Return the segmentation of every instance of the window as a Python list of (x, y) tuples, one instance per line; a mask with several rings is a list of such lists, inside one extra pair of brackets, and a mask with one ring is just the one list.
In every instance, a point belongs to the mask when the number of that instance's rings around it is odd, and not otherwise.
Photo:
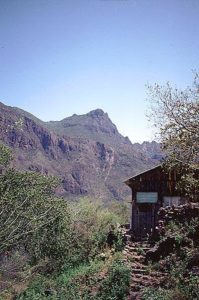
[(136, 202), (139, 203), (157, 203), (158, 197), (158, 193), (156, 192), (137, 192), (136, 197)]
[(164, 197), (163, 198), (163, 205), (164, 207), (169, 206), (174, 206), (172, 205), (178, 206), (180, 203), (180, 198), (181, 197), (177, 196), (172, 197), (166, 196)]

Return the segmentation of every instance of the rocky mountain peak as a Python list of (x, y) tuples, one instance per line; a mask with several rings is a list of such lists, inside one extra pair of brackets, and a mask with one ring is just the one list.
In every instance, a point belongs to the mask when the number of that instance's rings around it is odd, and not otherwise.
[(98, 109), (93, 110), (88, 113), (87, 116), (90, 116), (95, 118), (96, 117), (101, 117), (106, 115), (107, 116), (108, 116), (106, 112), (105, 114), (103, 110), (98, 108)]
[[(18, 108), (10, 107), (0, 103), (0, 140), (9, 146), (13, 149), (14, 158), (13, 165), (20, 170), (34, 171), (56, 176), (60, 178), (62, 183), (60, 191), (64, 196), (71, 197), (77, 197), (80, 195), (87, 195), (107, 201), (114, 198), (120, 200), (129, 196), (130, 191), (123, 183), (124, 179), (131, 177), (135, 174), (152, 166), (157, 164), (160, 154), (158, 144), (154, 143), (132, 144), (128, 138), (123, 136), (118, 132), (117, 128), (106, 113), (101, 109), (96, 109), (84, 115), (74, 115), (59, 121), (44, 122), (32, 115)], [(19, 120), (23, 120), (21, 126), (15, 126)]]

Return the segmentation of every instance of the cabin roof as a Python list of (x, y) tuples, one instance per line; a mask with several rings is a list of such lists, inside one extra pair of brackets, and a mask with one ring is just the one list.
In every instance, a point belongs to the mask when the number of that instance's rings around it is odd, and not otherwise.
[(142, 172), (137, 174), (130, 178), (124, 181), (125, 184), (129, 186), (130, 182), (136, 179), (140, 176), (144, 174), (152, 171), (159, 168), (162, 168), (162, 164), (158, 164), (160, 165), (157, 165), (154, 167), (150, 169), (148, 169)]

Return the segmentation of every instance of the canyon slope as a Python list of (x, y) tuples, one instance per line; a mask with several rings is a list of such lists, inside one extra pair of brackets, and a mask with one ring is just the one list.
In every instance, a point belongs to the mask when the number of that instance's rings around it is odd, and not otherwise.
[(59, 121), (44, 122), (27, 112), (15, 107), (9, 107), (0, 102), (0, 141), (13, 149), (13, 160), (12, 165), (19, 170), (39, 172), (46, 175), (53, 175), (59, 177), (61, 182), (58, 193), (68, 198), (73, 198), (83, 196), (88, 196), (94, 199), (100, 199), (107, 201), (112, 199), (125, 200), (130, 194), (129, 188), (123, 183), (125, 179), (154, 166), (158, 164), (162, 156), (159, 143), (153, 142), (147, 142), (132, 144), (128, 137), (124, 137), (118, 132), (117, 128), (110, 119), (107, 113), (100, 109), (97, 109), (83, 115), (74, 115)]

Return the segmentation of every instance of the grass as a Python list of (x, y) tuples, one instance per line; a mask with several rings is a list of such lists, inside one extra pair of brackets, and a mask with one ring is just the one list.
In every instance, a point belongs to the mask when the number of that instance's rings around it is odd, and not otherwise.
[(117, 253), (105, 261), (96, 259), (88, 263), (83, 263), (76, 267), (64, 265), (60, 273), (53, 276), (49, 276), (38, 275), (24, 292), (15, 299), (21, 300), (55, 300), (59, 299), (76, 300), (122, 300), (127, 293), (130, 279), (130, 272), (120, 261), (120, 254)]

